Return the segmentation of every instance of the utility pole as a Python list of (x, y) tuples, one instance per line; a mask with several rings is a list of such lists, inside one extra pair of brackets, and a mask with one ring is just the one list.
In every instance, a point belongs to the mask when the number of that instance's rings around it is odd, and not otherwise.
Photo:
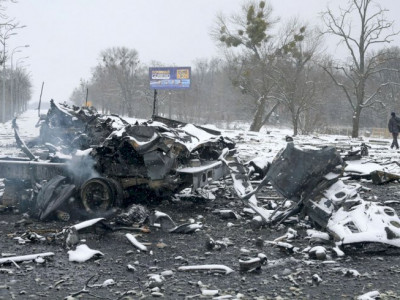
[(5, 68), (6, 58), (5, 54), (6, 44), (4, 40), (3, 47), (3, 55), (2, 59), (3, 59), (2, 81), (2, 106), (1, 110), (2, 112), (2, 116), (1, 120), (3, 124), (4, 123), (6, 122), (6, 114), (5, 109), (6, 111), (5, 86), (6, 86), (5, 82), (6, 78), (5, 73)]
[(38, 116), (40, 119), (40, 110), (42, 95), (43, 92), (44, 82), (42, 82), (41, 90), (40, 95), (38, 107)]

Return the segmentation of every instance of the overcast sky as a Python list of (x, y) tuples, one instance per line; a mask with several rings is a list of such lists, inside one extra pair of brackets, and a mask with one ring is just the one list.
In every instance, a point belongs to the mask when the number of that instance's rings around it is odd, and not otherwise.
[[(45, 82), (42, 101), (48, 102), (52, 98), (59, 102), (68, 100), (74, 88), (78, 86), (81, 78), (90, 79), (91, 70), (97, 63), (100, 52), (108, 47), (123, 46), (136, 49), (142, 63), (148, 64), (153, 60), (161, 62), (165, 65), (188, 66), (197, 58), (210, 58), (218, 55), (218, 49), (210, 36), (210, 31), (214, 24), (218, 11), (228, 15), (239, 10), (243, 2), (242, 0), (69, 0), (19, 0), (18, 3), (8, 5), (7, 14), (28, 27), (19, 30), (18, 35), (9, 38), (9, 48), (10, 53), (16, 46), (29, 45), (29, 48), (18, 48), (13, 56), (14, 66), (18, 60), (19, 66), (25, 66), (30, 73), (33, 83), (33, 101), (38, 101), (42, 82)], [(345, 4), (348, 0), (270, 0), (275, 16), (285, 20), (295, 16), (314, 24), (320, 23), (319, 14), (328, 5), (333, 8)], [(377, 0), (382, 7), (389, 9), (388, 18), (395, 21), (396, 28), (400, 29), (400, 0)], [(340, 53), (340, 50), (330, 44), (329, 51)], [(393, 45), (399, 46), (398, 38)]]

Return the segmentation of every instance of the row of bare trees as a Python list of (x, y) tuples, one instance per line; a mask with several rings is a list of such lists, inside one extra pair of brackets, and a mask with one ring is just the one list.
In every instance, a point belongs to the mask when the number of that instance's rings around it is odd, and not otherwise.
[[(395, 47), (383, 48), (395, 34), (392, 23), (386, 20), (385, 11), (370, 0), (350, 0), (347, 8), (336, 11), (328, 8), (323, 15), (325, 26), (322, 31), (311, 27), (296, 18), (283, 25), (272, 17), (272, 8), (263, 1), (246, 1), (239, 12), (231, 16), (218, 15), (212, 37), (224, 50), (223, 58), (199, 59), (193, 63), (191, 89), (183, 91), (159, 91), (159, 114), (172, 118), (199, 123), (210, 122), (232, 124), (236, 121), (251, 123), (250, 130), (258, 131), (266, 124), (274, 123), (292, 125), (294, 135), (299, 133), (306, 134), (320, 128), (346, 125), (352, 127), (352, 137), (358, 137), (360, 127), (385, 127), (388, 113), (398, 106), (400, 77), (400, 49)], [(152, 93), (149, 88), (148, 67), (139, 62), (139, 55), (136, 50), (120, 47), (107, 49), (100, 54), (98, 64), (94, 69), (91, 80), (84, 81), (74, 90), (71, 100), (79, 104), (83, 103), (88, 90), (90, 102), (104, 112), (115, 113), (140, 118), (148, 118), (152, 112)], [(324, 53), (324, 37), (336, 36), (350, 55), (341, 61)], [(154, 61), (151, 66), (163, 66)], [(280, 24), (279, 30), (272, 29)]]
[[(99, 56), (99, 62), (92, 72), (92, 77), (89, 81), (81, 80), (80, 86), (75, 89), (71, 97), (72, 101), (80, 105), (85, 104), (87, 98), (90, 103), (101, 108), (103, 113), (116, 113), (130, 117), (137, 116), (142, 114), (142, 100), (146, 98), (143, 87), (144, 81), (143, 75), (144, 73), (143, 66), (140, 66), (138, 52), (134, 49), (129, 49), (125, 47), (114, 47), (102, 51)], [(87, 92), (90, 91), (90, 96)]]
[[(15, 68), (17, 69), (6, 68), (3, 72), (3, 78), (4, 84), (0, 85), (0, 95), (6, 95), (5, 96), (5, 117), (4, 121), (7, 121), (27, 110), (28, 102), (31, 98), (31, 79), (28, 73), (25, 68)], [(5, 89), (3, 94), (3, 88)]]
[(20, 63), (19, 65), (21, 59), (15, 59), (14, 54), (21, 52), (23, 48), (29, 47), (29, 45), (18, 46), (12, 49), (9, 46), (9, 40), (21, 29), (26, 26), (21, 25), (13, 19), (8, 17), (6, 13), (5, 14), (7, 0), (0, 0), (0, 75), (0, 122), (6, 122), (27, 109), (27, 104), (31, 97), (31, 88), (32, 86), (29, 72)]

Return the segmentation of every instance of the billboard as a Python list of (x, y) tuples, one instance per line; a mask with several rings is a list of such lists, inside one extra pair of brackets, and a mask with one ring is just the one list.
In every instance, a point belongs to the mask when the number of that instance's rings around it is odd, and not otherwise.
[(186, 89), (190, 88), (191, 74), (191, 67), (155, 67), (153, 68), (149, 68), (149, 72), (150, 86), (151, 89)]

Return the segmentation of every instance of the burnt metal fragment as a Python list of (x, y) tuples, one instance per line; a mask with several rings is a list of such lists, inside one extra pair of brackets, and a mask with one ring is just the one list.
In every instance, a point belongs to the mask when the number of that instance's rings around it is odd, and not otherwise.
[(391, 182), (400, 180), (400, 176), (395, 174), (387, 173), (389, 172), (379, 171), (377, 170), (372, 172), (371, 171), (370, 175), (373, 183), (377, 185), (385, 184)]
[(124, 212), (117, 215), (114, 220), (118, 224), (124, 225), (126, 226), (130, 226), (134, 224), (143, 224), (149, 216), (149, 211), (146, 207), (142, 205), (133, 204), (127, 208)]
[(14, 130), (14, 134), (16, 141), (17, 145), (27, 156), (30, 160), (37, 160), (37, 159), (34, 155), (29, 149), (21, 138), (20, 139), (18, 124), (17, 126), (16, 119), (15, 117), (12, 121), (12, 127)]
[(67, 205), (68, 200), (72, 197), (75, 191), (75, 185), (69, 183), (66, 177), (58, 175), (42, 186), (42, 188), (39, 192), (37, 197), (36, 206), (33, 210), (34, 215), (35, 215), (41, 220), (46, 220), (51, 214), (56, 213), (57, 210), (64, 205)]
[(243, 272), (252, 272), (261, 269), (262, 265), (264, 265), (267, 261), (267, 257), (264, 255), (259, 255), (258, 257), (252, 258), (245, 260), (240, 259), (239, 262), (240, 271)]
[(279, 153), (273, 161), (269, 169), (266, 177), (276, 190), (285, 197), (292, 200), (300, 200), (302, 195), (310, 193), (319, 182), (323, 180), (324, 175), (335, 170), (336, 166), (341, 166), (343, 162), (335, 147), (326, 147), (320, 150), (302, 150), (295, 147), (293, 143), (288, 143), (286, 148)]

